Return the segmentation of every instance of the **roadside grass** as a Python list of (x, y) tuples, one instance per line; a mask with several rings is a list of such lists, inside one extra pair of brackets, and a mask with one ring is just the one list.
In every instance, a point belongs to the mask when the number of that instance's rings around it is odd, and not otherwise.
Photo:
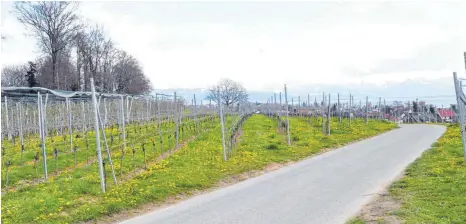
[(401, 208), (394, 213), (407, 223), (466, 223), (466, 165), (462, 162), (464, 161), (460, 129), (458, 125), (450, 125), (446, 132), (431, 149), (423, 153), (424, 154), (406, 169), (406, 176), (392, 184), (389, 190), (390, 194), (396, 199), (400, 200), (402, 204)]
[[(458, 224), (466, 223), (466, 166), (463, 161), (464, 161), (460, 129), (458, 124), (453, 124), (448, 126), (447, 130), (442, 137), (409, 166), (406, 170), (403, 177), (391, 184), (388, 190), (390, 200), (400, 204), (399, 209), (393, 210), (378, 218), (378, 223), (393, 223), (393, 218), (397, 219), (396, 223), (401, 222), (409, 224), (428, 223), (453, 223)], [(347, 224), (363, 224), (369, 222), (362, 217), (367, 214), (362, 214), (348, 221)]]
[(365, 224), (366, 222), (360, 218), (358, 217), (354, 218), (353, 218), (347, 221), (346, 224)]
[(2, 223), (72, 223), (93, 220), (125, 210), (131, 209), (150, 202), (165, 202), (169, 197), (181, 194), (189, 195), (198, 190), (203, 190), (214, 186), (223, 179), (252, 170), (260, 170), (271, 163), (282, 163), (290, 161), (295, 161), (320, 152), (325, 148), (334, 147), (377, 134), (395, 128), (396, 125), (387, 122), (371, 121), (367, 127), (363, 120), (353, 120), (351, 127), (345, 123), (340, 124), (333, 120), (331, 125), (333, 129), (332, 135), (328, 137), (323, 135), (319, 129), (318, 121), (313, 121), (310, 125), (306, 119), (298, 118), (290, 118), (290, 123), (293, 139), (292, 147), (287, 145), (285, 135), (277, 132), (277, 122), (263, 115), (254, 115), (245, 122), (240, 142), (234, 150), (233, 157), (225, 162), (222, 157), (222, 145), (219, 125), (214, 126), (213, 130), (203, 133), (194, 140), (189, 142), (169, 157), (159, 162), (150, 164), (146, 170), (110, 189), (104, 194), (100, 193), (97, 163), (92, 164), (84, 171), (65, 172), (52, 178), (47, 182), (9, 192), (2, 196)]

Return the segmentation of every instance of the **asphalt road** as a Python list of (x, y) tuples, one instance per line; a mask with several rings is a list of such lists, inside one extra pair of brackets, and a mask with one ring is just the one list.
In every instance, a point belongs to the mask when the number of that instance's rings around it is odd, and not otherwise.
[(271, 224), (275, 223), (292, 224), (297, 223), (335, 224), (342, 223), (359, 211), (360, 207), (369, 201), (373, 195), (386, 186), (425, 150), (441, 136), (446, 129), (442, 126), (428, 125), (402, 125), (399, 129), (311, 158), (252, 179), (247, 180), (213, 192), (197, 196), (169, 207), (145, 214), (123, 222), (128, 223), (198, 224), (219, 223), (258, 224)]

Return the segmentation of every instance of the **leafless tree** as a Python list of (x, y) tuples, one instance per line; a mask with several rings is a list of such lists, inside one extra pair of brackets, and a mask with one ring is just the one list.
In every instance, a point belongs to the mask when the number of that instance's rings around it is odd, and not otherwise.
[(209, 93), (205, 99), (210, 100), (217, 102), (220, 100), (224, 105), (228, 107), (237, 103), (243, 102), (248, 100), (248, 94), (245, 88), (241, 84), (230, 79), (221, 79), (219, 83), (209, 89)]
[(58, 83), (57, 66), (59, 53), (72, 41), (76, 34), (76, 32), (80, 30), (82, 26), (77, 15), (74, 13), (78, 5), (76, 2), (54, 1), (30, 2), (21, 1), (14, 4), (14, 12), (18, 20), (26, 26), (37, 38), (38, 44), (41, 49), (50, 56), (52, 69), (52, 87), (59, 88)]
[(138, 60), (124, 51), (119, 51), (114, 69), (114, 81), (112, 82), (112, 86), (113, 92), (121, 93), (136, 94), (140, 94), (147, 93), (151, 91), (151, 87), (150, 82), (144, 74), (142, 68), (139, 63)]
[(2, 68), (1, 75), (1, 86), (27, 86), (26, 75), (25, 77), (28, 68), (26, 64), (22, 65), (15, 65), (5, 66)]
[(104, 33), (103, 28), (99, 26), (95, 26), (95, 27), (90, 29), (88, 33), (85, 36), (85, 42), (86, 42), (83, 53), (84, 59), (88, 66), (90, 73), (91, 77), (96, 81), (96, 86), (100, 86), (101, 80), (97, 78), (97, 73), (101, 65), (101, 60), (103, 56), (104, 48), (105, 48), (106, 40)]

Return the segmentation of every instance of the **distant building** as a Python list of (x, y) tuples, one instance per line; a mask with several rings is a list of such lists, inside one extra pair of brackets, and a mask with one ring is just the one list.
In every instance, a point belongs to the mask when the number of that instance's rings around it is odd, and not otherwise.
[(450, 122), (454, 120), (452, 119), (454, 119), (456, 115), (454, 111), (451, 109), (444, 108), (440, 108), (439, 110), (438, 108), (438, 112), (441, 118), (444, 122)]

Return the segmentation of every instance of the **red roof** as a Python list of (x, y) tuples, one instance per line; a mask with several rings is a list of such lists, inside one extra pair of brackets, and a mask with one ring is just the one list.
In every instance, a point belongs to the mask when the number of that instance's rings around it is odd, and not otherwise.
[(453, 117), (455, 116), (455, 112), (453, 110), (449, 109), (438, 109), (438, 111), (441, 117)]

